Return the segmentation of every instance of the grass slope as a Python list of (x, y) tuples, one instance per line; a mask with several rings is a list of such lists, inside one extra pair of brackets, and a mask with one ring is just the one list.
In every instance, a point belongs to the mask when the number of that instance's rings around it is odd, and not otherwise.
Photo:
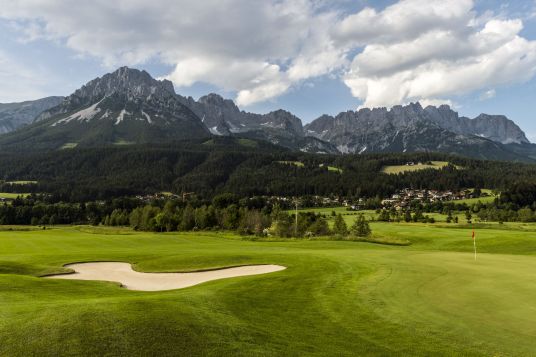
[[(413, 244), (407, 247), (385, 246), (367, 243), (320, 241), (257, 242), (244, 240), (232, 234), (204, 233), (157, 234), (132, 232), (125, 229), (69, 227), (46, 230), (0, 232), (0, 356), (117, 355), (131, 356), (154, 355), (312, 356), (399, 355), (426, 356), (516, 356), (531, 355), (536, 347), (536, 305), (535, 301), (536, 239), (520, 227), (477, 229), (477, 237), (480, 253), (476, 263), (473, 259), (469, 227), (447, 228), (437, 225), (372, 223), (372, 228), (377, 234), (410, 240)], [(247, 264), (273, 263), (288, 266), (285, 271), (265, 275), (215, 281), (186, 289), (162, 292), (144, 292), (128, 291), (108, 282), (45, 280), (37, 276), (63, 271), (62, 264), (83, 261), (124, 261), (133, 263), (135, 269), (148, 272), (184, 271)]]
[(0, 192), (0, 198), (5, 199), (14, 199), (20, 196), (21, 197), (25, 197), (31, 194), (27, 193), (12, 193)]
[(405, 165), (397, 165), (385, 166), (382, 168), (382, 172), (388, 174), (397, 174), (405, 172), (416, 171), (427, 169), (440, 169), (447, 166), (449, 163), (445, 161), (431, 161), (431, 165), (429, 164), (416, 164), (411, 166)]

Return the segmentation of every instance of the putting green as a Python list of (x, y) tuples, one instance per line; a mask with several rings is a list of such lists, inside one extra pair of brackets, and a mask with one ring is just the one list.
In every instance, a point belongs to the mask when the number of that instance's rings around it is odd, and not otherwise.
[[(218, 355), (263, 356), (404, 355), (531, 356), (536, 348), (536, 266), (534, 233), (515, 229), (481, 229), (477, 234), (480, 252), (475, 263), (468, 229), (418, 225), (375, 223), (372, 227), (377, 234), (409, 239), (413, 244), (407, 247), (384, 246), (366, 243), (322, 241), (246, 241), (232, 234), (206, 233), (159, 234), (116, 231), (64, 228), (41, 231), (0, 231), (0, 356), (115, 355)], [(40, 279), (40, 275), (64, 272), (63, 264), (83, 261), (122, 261), (131, 263), (138, 272), (179, 272), (253, 264), (277, 264), (288, 268), (275, 273), (212, 281), (185, 289), (155, 292), (130, 291), (110, 282)]]

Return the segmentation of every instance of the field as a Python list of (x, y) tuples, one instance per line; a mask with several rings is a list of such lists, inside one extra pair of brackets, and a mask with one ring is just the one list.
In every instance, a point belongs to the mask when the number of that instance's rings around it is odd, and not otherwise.
[(132, 141), (130, 141), (122, 139), (119, 139), (114, 142), (114, 145), (121, 146), (133, 145), (135, 143)]
[(448, 165), (449, 163), (445, 161), (431, 161), (431, 165), (429, 164), (416, 164), (411, 166), (407, 165), (396, 165), (386, 166), (382, 168), (382, 172), (389, 174), (397, 174), (405, 172), (413, 171), (417, 171), (427, 169), (440, 169)]
[(3, 199), (12, 200), (18, 197), (18, 196), (25, 197), (29, 195), (29, 193), (12, 193), (0, 192), (0, 199)]
[[(379, 215), (377, 214), (375, 210), (362, 210), (356, 211), (348, 210), (344, 207), (339, 207), (329, 208), (324, 207), (320, 208), (315, 208), (299, 209), (298, 212), (313, 212), (319, 214), (325, 215), (331, 227), (334, 220), (333, 211), (336, 215), (340, 213), (348, 226), (354, 223), (356, 217), (360, 214), (364, 214), (367, 220), (371, 220), (373, 221), (377, 219)], [(446, 223), (447, 216), (439, 213), (422, 213), (434, 218), (437, 223)], [(457, 226), (461, 225), (465, 222), (465, 216), (464, 212), (453, 212), (452, 216), (455, 217), (457, 216), (459, 220), (459, 225), (452, 223), (451, 226)], [(292, 214), (294, 210), (287, 211)], [(490, 224), (499, 224), (497, 223), (487, 223)]]
[(77, 147), (78, 143), (67, 143), (60, 147), (62, 148), (59, 149), (72, 149)]
[(6, 184), (15, 185), (22, 185), (33, 184), (37, 184), (38, 182), (39, 181), (31, 180), (19, 180), (17, 181), (9, 181), (5, 182)]
[[(333, 166), (327, 166), (328, 171), (332, 172), (336, 172), (342, 174), (344, 171), (341, 169), (337, 167)], [(324, 164), (321, 164), (318, 166), (323, 167), (324, 167)]]
[[(351, 356), (359, 355), (464, 356), (531, 356), (536, 348), (536, 280), (534, 276), (536, 269), (536, 224), (495, 225), (477, 229), (478, 259), (474, 261), (470, 227), (456, 226), (373, 222), (371, 226), (376, 235), (410, 240), (413, 245), (401, 247), (357, 242), (319, 240), (296, 240), (252, 241), (229, 233), (205, 232), (168, 234), (140, 233), (121, 228), (87, 227), (61, 227), (43, 230), (0, 231), (0, 356), (118, 355), (237, 356)], [(159, 292), (141, 292), (126, 290), (113, 283), (84, 281), (43, 279), (38, 276), (64, 271), (63, 264), (87, 261), (118, 261), (132, 263), (136, 270), (147, 272), (187, 271), (250, 264), (278, 264), (288, 267), (283, 271), (264, 275), (217, 280), (185, 289)]]
[(282, 164), (288, 165), (292, 165), (298, 167), (304, 167), (304, 164), (302, 162), (296, 161), (277, 161), (277, 163)]

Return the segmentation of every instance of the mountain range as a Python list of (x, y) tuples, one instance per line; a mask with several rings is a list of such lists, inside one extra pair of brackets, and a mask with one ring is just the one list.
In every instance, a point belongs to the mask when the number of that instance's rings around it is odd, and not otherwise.
[(42, 112), (60, 104), (64, 98), (62, 97), (48, 97), (33, 101), (27, 101), (19, 103), (12, 103), (0, 104), (0, 134), (13, 131), (24, 125), (32, 123), (35, 118)]
[(504, 116), (482, 114), (473, 119), (461, 117), (447, 105), (422, 107), (418, 102), (408, 105), (343, 112), (335, 116), (324, 115), (304, 126), (299, 118), (284, 109), (264, 114), (250, 113), (239, 109), (233, 101), (212, 93), (196, 100), (176, 94), (172, 83), (167, 80), (156, 80), (144, 71), (123, 67), (114, 72), (92, 80), (67, 97), (51, 97), (31, 102), (0, 104), (0, 141), (0, 148), (4, 150), (52, 150), (66, 148), (165, 142), (214, 136), (236, 136), (267, 141), (293, 150), (322, 153), (425, 152), (443, 152), (486, 159), (529, 161), (536, 160), (536, 145), (530, 144), (525, 134), (515, 123)]

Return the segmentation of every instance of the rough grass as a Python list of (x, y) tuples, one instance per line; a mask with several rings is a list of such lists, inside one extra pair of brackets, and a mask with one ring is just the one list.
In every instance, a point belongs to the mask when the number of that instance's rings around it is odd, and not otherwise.
[[(478, 260), (474, 262), (469, 228), (447, 228), (431, 225), (382, 223), (371, 223), (375, 235), (410, 241), (410, 246), (389, 246), (358, 242), (334, 241), (246, 241), (228, 233), (203, 233), (158, 234), (133, 232), (129, 235), (89, 231), (66, 227), (42, 231), (0, 232), (0, 356), (48, 356), (71, 355), (96, 356), (208, 356), (362, 356), (371, 355), (450, 356), (531, 356), (536, 348), (536, 278), (536, 241), (532, 235), (514, 225), (508, 230), (489, 228), (477, 230)], [(279, 264), (287, 266), (286, 270), (271, 274), (214, 281), (186, 289), (161, 292), (139, 292), (122, 289), (115, 283), (42, 279), (37, 276), (64, 271), (63, 264), (84, 261), (121, 261), (133, 263), (136, 270), (149, 272), (186, 271), (249, 264)]]

